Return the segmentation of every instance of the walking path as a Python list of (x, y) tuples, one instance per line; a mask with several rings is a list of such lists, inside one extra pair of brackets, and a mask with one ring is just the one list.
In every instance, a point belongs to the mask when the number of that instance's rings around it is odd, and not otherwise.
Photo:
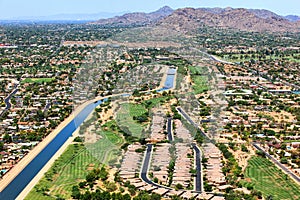
[(300, 184), (300, 178), (296, 175), (292, 171), (282, 164), (276, 159), (267, 152), (256, 143), (252, 143), (252, 144), (257, 150), (261, 151), (276, 165), (292, 178), (299, 184)]

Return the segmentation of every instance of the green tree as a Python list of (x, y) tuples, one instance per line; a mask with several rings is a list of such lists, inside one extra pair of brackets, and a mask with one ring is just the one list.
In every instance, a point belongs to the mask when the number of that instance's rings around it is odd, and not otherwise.
[(4, 147), (4, 143), (2, 142), (0, 142), (0, 151), (3, 151)]
[(79, 186), (73, 186), (72, 188), (72, 192), (71, 197), (75, 199), (80, 199), (80, 191), (78, 187)]
[(106, 188), (108, 192), (112, 192), (116, 190), (117, 188), (116, 184), (112, 182), (106, 182), (105, 184), (105, 188)]
[(287, 164), (288, 163), (288, 159), (285, 157), (284, 157), (280, 159), (280, 162), (283, 164)]
[(11, 136), (7, 133), (3, 136), (3, 140), (7, 143), (13, 142), (12, 141), (12, 140)]
[(175, 189), (178, 190), (183, 189), (183, 186), (179, 183), (178, 182), (175, 186)]
[(96, 175), (93, 171), (89, 173), (86, 175), (86, 182), (91, 183), (95, 181), (97, 177), (96, 176)]

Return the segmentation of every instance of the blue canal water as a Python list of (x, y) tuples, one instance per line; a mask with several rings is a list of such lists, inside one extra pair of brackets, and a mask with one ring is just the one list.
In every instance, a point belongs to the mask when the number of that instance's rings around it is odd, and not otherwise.
[(122, 94), (121, 96), (124, 97), (128, 97), (132, 95), (130, 94)]
[(86, 106), (68, 125), (64, 127), (52, 141), (32, 160), (13, 180), (0, 194), (0, 200), (13, 200), (17, 198), (17, 197), (22, 191), (36, 175), (44, 166), (58, 150), (67, 140), (73, 133), (83, 122), (87, 117), (95, 108), (96, 106), (100, 105), (103, 101), (97, 101)]
[(299, 95), (300, 93), (300, 91), (292, 91), (293, 94), (295, 94)]
[(173, 87), (174, 85), (175, 74), (169, 74), (169, 76), (168, 74), (165, 82), (164, 87), (169, 89)]
[(169, 68), (167, 74), (170, 75), (170, 74), (175, 75), (177, 70), (176, 68)]
[(169, 69), (168, 72), (165, 83), (164, 82), (164, 87), (160, 89), (157, 90), (157, 92), (162, 92), (170, 89), (174, 87), (175, 81), (174, 81), (175, 79), (176, 69)]
[[(104, 101), (108, 101), (105, 99), (102, 101), (98, 101), (90, 104), (85, 107), (68, 125), (64, 127), (52, 141), (32, 160), (13, 180), (0, 194), (0, 200), (13, 200), (17, 198), (17, 197), (30, 182), (60, 148), (67, 140), (73, 133), (83, 122), (94, 109)], [(166, 80), (163, 88), (157, 90), (157, 92), (162, 92), (174, 87), (174, 84), (176, 69), (172, 69), (168, 71)], [(129, 94), (125, 94), (122, 96), (130, 96)]]

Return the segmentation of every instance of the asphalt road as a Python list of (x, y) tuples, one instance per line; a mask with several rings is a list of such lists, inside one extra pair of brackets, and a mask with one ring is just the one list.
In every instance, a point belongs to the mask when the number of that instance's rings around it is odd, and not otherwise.
[[(257, 149), (263, 151), (268, 158), (274, 163), (278, 166), (285, 172), (289, 175), (295, 180), (299, 183), (300, 183), (300, 178), (293, 173), (287, 168), (277, 160), (274, 158), (264, 150), (257, 145), (258, 144), (253, 143), (252, 145)], [(208, 138), (208, 136), (200, 129), (199, 128), (185, 112), (179, 107), (177, 109), (182, 115), (187, 120), (193, 125), (201, 131), (202, 135)], [(197, 183), (196, 186), (197, 188)]]
[(44, 113), (47, 112), (51, 105), (51, 103), (47, 103), (44, 108), (44, 112), (43, 110)]
[(168, 139), (169, 141), (173, 141), (174, 139), (173, 140), (172, 126), (172, 118), (168, 118), (167, 121), (167, 127)]
[(287, 168), (276, 159), (274, 158), (267, 152), (263, 149), (258, 146), (257, 144), (253, 143), (251, 144), (257, 149), (263, 152), (264, 152), (265, 155), (274, 163), (278, 166), (286, 173), (292, 177), (293, 179), (299, 183), (300, 183), (300, 178), (293, 173)]
[(140, 175), (141, 179), (148, 184), (150, 184), (159, 188), (160, 188), (171, 189), (169, 188), (155, 183), (150, 180), (147, 175), (149, 169), (151, 156), (152, 152), (153, 146), (152, 144), (147, 144), (146, 154), (144, 158), (142, 167)]
[(191, 124), (200, 131), (200, 132), (205, 138), (210, 140), (210, 139), (207, 134), (204, 133), (192, 119), (179, 107), (175, 108), (179, 111), (177, 112), (181, 112), (179, 113)]
[(195, 154), (196, 158), (195, 160), (196, 168), (196, 176), (195, 187), (195, 191), (200, 192), (202, 192), (202, 188), (203, 182), (202, 184), (201, 168), (201, 159), (202, 155), (200, 150), (198, 146), (194, 143), (192, 145), (194, 149), (196, 156)]
[[(155, 183), (150, 180), (147, 176), (150, 164), (151, 157), (153, 146), (152, 144), (146, 144), (147, 148), (145, 154), (144, 161), (143, 159), (143, 164), (141, 170), (140, 176), (143, 181), (148, 184), (150, 184), (159, 188), (171, 189), (171, 188), (161, 185)], [(195, 154), (196, 160), (195, 158), (196, 170), (195, 187), (195, 191), (198, 192), (202, 192), (202, 185), (203, 185), (202, 181), (201, 170), (201, 160), (202, 154), (198, 146), (194, 143), (192, 145), (194, 149), (196, 156)], [(170, 118), (168, 118), (168, 133), (171, 131), (171, 128), (169, 128), (172, 124), (172, 119)], [(171, 137), (173, 136), (168, 134), (169, 137)], [(171, 138), (172, 140), (168, 139), (171, 141), (173, 141), (173, 138)]]
[(149, 184), (152, 184), (152, 181), (149, 180), (147, 176), (149, 166), (150, 162), (151, 155), (153, 146), (151, 145), (153, 144), (147, 144), (146, 154), (144, 158), (144, 161), (142, 167), (141, 173), (141, 177), (143, 181)]
[[(196, 173), (195, 190), (201, 192), (202, 192), (202, 188), (203, 182), (201, 174), (201, 152), (197, 145), (194, 142), (192, 145), (196, 154), (196, 158), (195, 162), (196, 166)], [(177, 107), (177, 109), (187, 121), (199, 130), (204, 137), (208, 138), (208, 137), (198, 126), (183, 110), (179, 107)]]
[(234, 64), (234, 63), (226, 61), (219, 59), (214, 56), (207, 53), (208, 52), (200, 51), (202, 50), (195, 48), (191, 48), (205, 55), (209, 58), (214, 61), (223, 63), (228, 64)]
[(6, 111), (7, 113), (7, 109), (8, 111), (11, 107), (10, 98), (11, 100), (12, 96), (16, 94), (18, 90), (16, 87), (8, 96), (8, 97), (5, 98), (4, 101), (6, 105), (6, 106), (5, 110), (0, 114), (1, 117)]

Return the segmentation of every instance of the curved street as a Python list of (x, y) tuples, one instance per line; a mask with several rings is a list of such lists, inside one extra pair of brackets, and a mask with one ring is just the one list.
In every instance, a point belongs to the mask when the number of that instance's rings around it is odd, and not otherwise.
[[(163, 188), (172, 190), (172, 188), (155, 183), (148, 178), (148, 172), (151, 160), (153, 145), (151, 144), (146, 144), (147, 147), (143, 161), (142, 168), (141, 166), (140, 176), (143, 181), (148, 184), (155, 186), (159, 188)], [(202, 153), (200, 149), (197, 145), (198, 144), (193, 143), (192, 146), (194, 150), (195, 154), (195, 159), (196, 175), (195, 180), (194, 191), (197, 192), (202, 193), (203, 191), (203, 185), (202, 170), (201, 161)], [(172, 128), (172, 119), (168, 118), (167, 124), (168, 138), (169, 141), (173, 141)]]
[[(50, 146), (50, 143), (43, 146), (39, 146), (40, 148), (38, 153), (32, 157), (27, 156), (28, 163), (26, 165), (22, 165), (18, 168), (13, 168), (17, 170), (10, 178), (8, 181), (6, 178), (5, 186), (3, 183), (1, 186), (2, 188), (0, 194), (0, 199), (9, 199), (13, 199), (17, 198), (27, 185), (33, 180), (43, 167), (45, 167), (50, 159), (58, 150), (58, 149), (53, 150), (53, 147), (51, 150), (56, 152), (51, 152), (51, 156), (49, 158), (43, 157), (43, 159), (48, 159), (47, 162), (35, 162), (38, 157), (42, 155), (41, 152), (46, 153), (45, 149)], [(104, 100), (110, 97), (124, 96), (124, 95), (128, 96), (128, 93), (122, 93), (120, 94), (116, 94), (104, 97), (99, 96), (92, 100), (87, 101), (76, 108), (72, 115), (69, 116), (66, 120), (70, 119), (71, 122), (71, 116), (73, 116), (72, 123), (70, 122), (66, 124), (63, 128), (68, 129), (68, 134), (72, 134), (76, 129), (69, 130), (69, 125), (71, 124), (80, 125), (81, 123), (77, 124), (74, 120), (76, 116), (81, 120), (85, 120), (86, 116), (85, 117), (79, 116), (81, 111), (85, 110), (85, 107), (89, 107), (89, 105), (93, 106), (99, 101)], [(30, 170), (32, 174), (26, 173), (27, 178), (20, 178), (25, 172), (24, 168), (29, 169), (31, 164), (35, 164), (38, 163), (35, 171)], [(17, 85), (15, 89), (5, 100), (8, 109), (12, 106), (9, 102), (10, 98), (18, 91)], [(56, 134), (56, 129), (52, 132), (55, 136), (51, 141), (51, 145), (55, 140), (53, 139), (58, 137), (58, 135), (69, 135), (67, 134), (62, 134), (62, 129)], [(65, 142), (69, 136), (66, 138), (64, 138), (64, 141), (61, 145), (59, 142), (59, 150)], [(148, 158), (148, 165), (145, 166), (148, 171), (149, 160)], [(153, 89), (152, 91), (157, 91), (160, 89)], [(16, 191), (16, 185), (19, 188)], [(174, 84), (175, 79), (172, 79)], [(143, 177), (148, 175), (146, 173)], [(23, 193), (28, 192), (27, 190)], [(152, 145), (150, 149), (152, 150)], [(151, 151), (149, 153), (151, 156)], [(148, 177), (145, 177), (145, 181), (146, 179)], [(11, 196), (8, 198), (6, 196)], [(158, 184), (153, 183), (154, 185)], [(15, 183), (18, 182), (18, 184)]]
[(17, 85), (14, 90), (4, 99), (4, 101), (6, 105), (5, 111), (4, 109), (3, 111), (0, 115), (0, 118), (6, 111), (7, 113), (7, 109), (8, 111), (11, 107), (10, 98), (11, 100), (12, 96), (16, 94), (18, 90), (17, 87)]
[(142, 180), (147, 183), (149, 184), (153, 184), (153, 182), (149, 179), (147, 175), (149, 166), (150, 164), (150, 160), (152, 152), (152, 144), (148, 144), (146, 145), (147, 147), (143, 161), (143, 162), (140, 175)]
[[(143, 181), (148, 184), (155, 186), (159, 188), (163, 188), (171, 190), (174, 190), (174, 188), (172, 188), (162, 185), (155, 183), (148, 178), (148, 172), (150, 164), (152, 154), (153, 146), (152, 144), (146, 144), (147, 147), (143, 161), (142, 168), (141, 166), (140, 176)], [(197, 171), (195, 185), (196, 187), (194, 192), (198, 193), (202, 193), (202, 186), (201, 167), (201, 152), (197, 145), (194, 144), (192, 145), (196, 153), (196, 163)], [(182, 190), (183, 192), (188, 190)]]
[(171, 189), (173, 189), (166, 186), (160, 185), (155, 183), (149, 179), (147, 174), (148, 174), (152, 152), (153, 146), (152, 144), (146, 144), (147, 147), (143, 161), (143, 162), (140, 174), (141, 179), (146, 183), (157, 187), (160, 188)]

